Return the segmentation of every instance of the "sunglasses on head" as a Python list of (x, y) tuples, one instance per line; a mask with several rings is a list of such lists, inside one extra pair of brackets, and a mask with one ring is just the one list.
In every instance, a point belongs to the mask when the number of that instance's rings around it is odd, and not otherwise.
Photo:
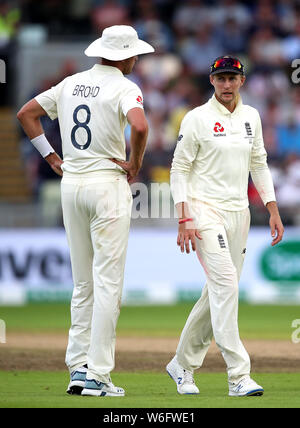
[(217, 59), (212, 65), (211, 68), (211, 72), (213, 72), (219, 69), (232, 68), (236, 68), (237, 70), (238, 71), (243, 74), (244, 72), (244, 68), (240, 61), (238, 59), (230, 58), (219, 58), (221, 59)]

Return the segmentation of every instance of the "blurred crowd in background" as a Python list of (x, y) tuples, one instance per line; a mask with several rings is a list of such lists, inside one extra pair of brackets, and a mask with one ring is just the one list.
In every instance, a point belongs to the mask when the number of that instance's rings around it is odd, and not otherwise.
[[(144, 106), (149, 125), (149, 139), (143, 167), (138, 180), (146, 183), (169, 181), (169, 171), (181, 120), (187, 111), (206, 102), (213, 92), (208, 75), (210, 65), (216, 57), (226, 54), (237, 56), (245, 66), (247, 81), (241, 92), (244, 103), (249, 104), (258, 109), (262, 119), (264, 139), (279, 205), (282, 209), (285, 224), (300, 224), (300, 84), (292, 81), (292, 61), (300, 56), (300, 0), (269, 0), (245, 1), (228, 0), (216, 1), (187, 0), (183, 1), (169, 0), (34, 0), (6, 1), (0, 0), (0, 57), (9, 60), (9, 56), (18, 46), (16, 35), (20, 27), (31, 24), (38, 24), (46, 27), (49, 41), (90, 41), (100, 36), (105, 27), (117, 24), (133, 25), (140, 37), (155, 46), (155, 54), (141, 56), (130, 78), (141, 87), (144, 97)], [(57, 179), (48, 166), (28, 144), (23, 151), (36, 198), (43, 180)], [(40, 91), (44, 90), (77, 71), (75, 63), (66, 59), (63, 69), (58, 70), (52, 81), (40, 82)], [(249, 185), (249, 196), (254, 222), (260, 223), (260, 215), (264, 210), (262, 203), (251, 181)], [(58, 123), (45, 119), (43, 123), (50, 143), (61, 153)], [(2, 105), (12, 101), (4, 97), (1, 101)], [(125, 134), (129, 142), (129, 128)]]

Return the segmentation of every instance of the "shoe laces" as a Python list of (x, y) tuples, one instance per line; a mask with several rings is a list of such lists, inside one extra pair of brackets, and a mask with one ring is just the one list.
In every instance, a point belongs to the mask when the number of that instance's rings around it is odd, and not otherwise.
[(241, 380), (235, 383), (232, 383), (233, 387), (237, 387), (238, 385), (245, 386), (251, 383), (253, 383), (253, 380), (248, 376), (241, 379)]
[(240, 383), (244, 384), (242, 385), (247, 385), (254, 382), (253, 381), (248, 375), (247, 377), (246, 377), (242, 379), (241, 379)]
[(118, 392), (122, 392), (123, 390), (123, 388), (115, 386), (112, 382), (110, 382), (105, 385), (108, 387), (110, 388), (108, 389), (114, 390)]
[(184, 383), (193, 384), (194, 384), (194, 382), (193, 373), (184, 369), (183, 370)]

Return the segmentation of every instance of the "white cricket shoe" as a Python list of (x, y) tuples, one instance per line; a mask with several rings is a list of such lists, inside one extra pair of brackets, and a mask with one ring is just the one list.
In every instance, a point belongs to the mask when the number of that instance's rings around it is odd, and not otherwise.
[(85, 383), (87, 370), (87, 366), (86, 365), (78, 368), (71, 372), (70, 377), (70, 382), (67, 389), (66, 393), (73, 395), (80, 395), (82, 390), (83, 390)]
[(86, 396), (111, 396), (118, 397), (125, 396), (125, 392), (123, 388), (117, 387), (111, 382), (105, 383), (96, 381), (95, 379), (86, 379), (84, 387), (81, 393), (81, 395)]
[(237, 383), (229, 382), (229, 396), (259, 396), (263, 395), (264, 391), (264, 389), (248, 376), (243, 378)]
[(199, 390), (195, 384), (193, 377), (193, 373), (183, 368), (178, 362), (176, 355), (168, 364), (166, 367), (166, 370), (170, 377), (174, 380), (177, 385), (177, 390), (179, 394), (199, 394)]

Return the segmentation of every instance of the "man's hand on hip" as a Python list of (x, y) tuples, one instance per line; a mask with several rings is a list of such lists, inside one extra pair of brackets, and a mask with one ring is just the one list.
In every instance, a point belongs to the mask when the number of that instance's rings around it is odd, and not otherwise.
[(63, 176), (63, 172), (61, 168), (61, 166), (63, 162), (59, 155), (56, 153), (52, 153), (45, 157), (45, 159), (51, 167), (52, 169), (57, 175), (62, 176)]
[(128, 161), (122, 161), (115, 159), (110, 159), (110, 160), (118, 165), (124, 170), (127, 172), (127, 179), (129, 183), (132, 183), (135, 177), (138, 175), (140, 168), (133, 164), (132, 162)]

